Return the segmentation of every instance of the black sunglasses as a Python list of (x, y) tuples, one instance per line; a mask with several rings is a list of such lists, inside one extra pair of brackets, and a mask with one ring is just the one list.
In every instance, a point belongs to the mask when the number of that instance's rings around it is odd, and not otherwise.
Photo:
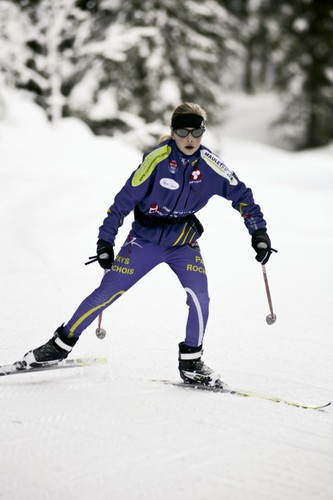
[(206, 128), (202, 127), (201, 128), (190, 130), (183, 128), (177, 129), (173, 129), (173, 132), (177, 134), (179, 136), (183, 138), (185, 138), (189, 136), (190, 133), (194, 138), (198, 138), (202, 136), (205, 131), (205, 129)]

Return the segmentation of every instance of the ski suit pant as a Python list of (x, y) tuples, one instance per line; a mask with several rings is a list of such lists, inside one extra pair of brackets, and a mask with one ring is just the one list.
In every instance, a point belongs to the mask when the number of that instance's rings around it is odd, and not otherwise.
[(209, 301), (207, 279), (205, 268), (199, 247), (196, 243), (182, 246), (164, 247), (134, 236), (130, 233), (128, 237), (114, 261), (111, 270), (105, 274), (99, 287), (92, 292), (80, 305), (72, 317), (64, 327), (64, 334), (70, 339), (78, 338), (81, 334), (94, 320), (100, 313), (114, 302), (151, 270), (160, 263), (166, 263), (177, 276), (187, 294), (187, 303), (189, 310), (186, 327), (185, 344), (195, 347), (202, 344), (209, 312)]

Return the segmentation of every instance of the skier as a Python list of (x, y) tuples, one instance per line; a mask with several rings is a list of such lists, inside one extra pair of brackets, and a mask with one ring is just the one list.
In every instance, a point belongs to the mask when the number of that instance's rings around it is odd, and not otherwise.
[[(173, 111), (171, 123), (171, 135), (162, 138), (154, 148), (144, 153), (142, 163), (132, 174), (115, 198), (99, 231), (96, 256), (90, 258), (92, 262), (97, 261), (106, 272), (100, 284), (80, 305), (70, 320), (56, 329), (52, 338), (45, 344), (26, 353), (23, 360), (27, 367), (54, 364), (67, 357), (83, 332), (103, 310), (112, 304), (145, 275), (160, 263), (165, 262), (177, 276), (186, 293), (189, 309), (184, 342), (179, 343), (179, 373), (185, 383), (197, 383), (207, 385), (223, 385), (220, 375), (202, 362), (202, 347), (209, 311), (209, 300), (206, 271), (200, 249), (197, 241), (203, 232), (203, 228), (195, 213), (204, 207), (212, 196), (218, 195), (232, 202), (232, 207), (239, 212), (252, 239), (252, 245), (256, 253), (256, 260), (262, 264), (267, 262), (273, 250), (266, 229), (266, 224), (259, 205), (255, 203), (252, 192), (222, 161), (217, 155), (201, 144), (207, 118), (206, 112), (196, 103), (183, 103)], [(126, 240), (115, 258), (113, 249), (116, 235), (126, 216), (134, 210), (134, 222)]]

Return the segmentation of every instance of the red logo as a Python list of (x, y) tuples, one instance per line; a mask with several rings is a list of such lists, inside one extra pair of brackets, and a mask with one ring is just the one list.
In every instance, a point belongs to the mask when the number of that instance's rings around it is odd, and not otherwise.
[(169, 171), (174, 174), (174, 172), (175, 174), (178, 168), (178, 165), (176, 161), (175, 160), (171, 160), (169, 164)]
[(192, 171), (190, 179), (190, 183), (196, 183), (201, 182), (202, 178), (202, 176), (201, 172), (198, 167)]
[(150, 206), (149, 213), (151, 214), (155, 213), (159, 213), (159, 208), (157, 204), (151, 204)]

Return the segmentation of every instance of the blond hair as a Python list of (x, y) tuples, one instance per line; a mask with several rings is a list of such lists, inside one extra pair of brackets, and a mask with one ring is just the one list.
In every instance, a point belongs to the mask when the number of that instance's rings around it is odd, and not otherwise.
[[(202, 117), (205, 123), (206, 121), (207, 123), (207, 114), (205, 110), (199, 105), (195, 103), (187, 102), (181, 104), (175, 108), (172, 114), (171, 121), (176, 116), (183, 114), (196, 114)], [(160, 137), (158, 141), (158, 144), (164, 141), (172, 138), (172, 134), (168, 134)]]

